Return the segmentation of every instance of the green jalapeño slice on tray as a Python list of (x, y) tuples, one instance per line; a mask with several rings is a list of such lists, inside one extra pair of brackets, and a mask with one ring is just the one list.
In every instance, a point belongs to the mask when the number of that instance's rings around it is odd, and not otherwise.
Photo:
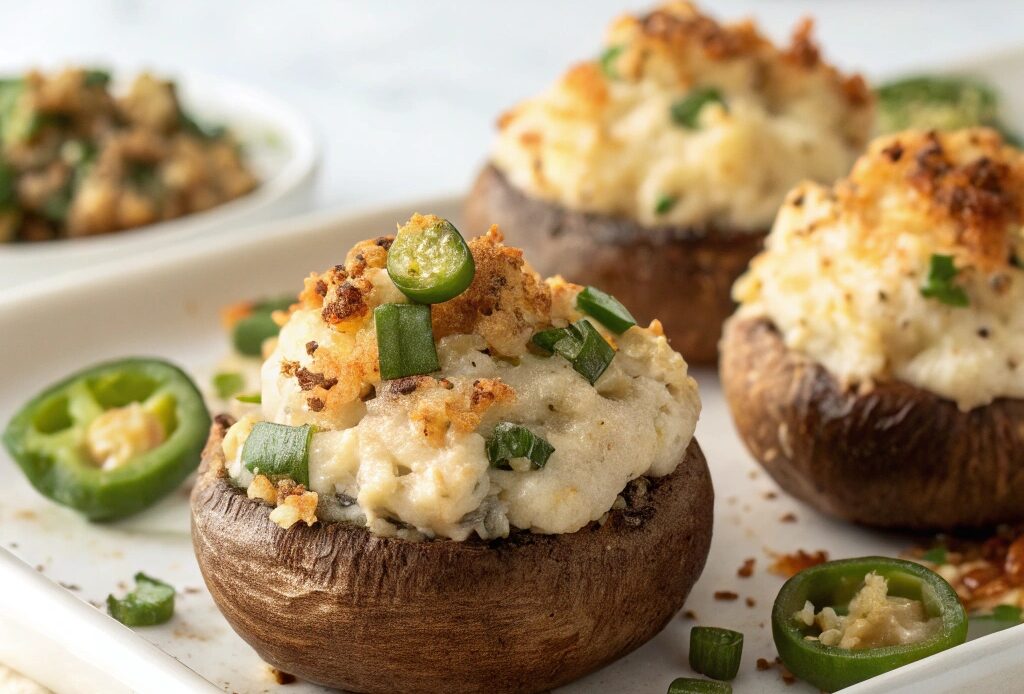
[(186, 374), (169, 363), (153, 359), (125, 359), (96, 366), (74, 374), (42, 391), (17, 412), (3, 433), (3, 443), (33, 486), (42, 494), (85, 515), (90, 520), (112, 520), (138, 512), (173, 490), (196, 468), (210, 425), (210, 417), (199, 392)]
[(448, 221), (442, 219), (428, 226), (419, 227), (411, 223), (400, 229), (388, 253), (387, 267), (389, 275), (397, 288), (411, 300), (423, 304), (441, 303), (456, 297), (468, 288), (475, 274), (475, 265), (469, 247), (457, 229)]
[(824, 563), (800, 572), (784, 584), (773, 606), (772, 629), (777, 650), (785, 666), (801, 679), (822, 690), (833, 692), (963, 643), (966, 639), (968, 623), (965, 611), (952, 587), (939, 575), (918, 563), (883, 557), (866, 557)]

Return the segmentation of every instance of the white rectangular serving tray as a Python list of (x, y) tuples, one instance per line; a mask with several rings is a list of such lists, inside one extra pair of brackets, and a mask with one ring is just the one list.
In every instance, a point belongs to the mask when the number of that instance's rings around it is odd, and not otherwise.
[[(36, 494), (5, 454), (0, 455), (5, 491), (0, 500), (0, 659), (58, 692), (99, 691), (204, 691), (261, 692), (275, 687), (267, 668), (220, 616), (203, 585), (190, 545), (186, 487), (135, 519), (104, 525), (90, 524)], [(169, 358), (196, 374), (206, 374), (228, 347), (217, 313), (228, 302), (298, 289), (307, 272), (340, 263), (353, 241), (390, 232), (413, 211), (432, 212), (458, 219), (457, 200), (445, 199), (341, 218), (322, 215), (279, 226), (274, 233), (243, 244), (224, 238), (143, 258), (130, 266), (57, 279), (48, 287), (25, 289), (0, 299), (0, 422), (41, 387), (64, 374), (94, 362), (129, 355), (154, 355)], [(768, 611), (783, 580), (765, 571), (772, 552), (826, 549), (832, 557), (900, 553), (911, 539), (872, 532), (824, 518), (782, 494), (745, 452), (734, 432), (713, 371), (697, 370), (704, 406), (697, 434), (710, 462), (717, 495), (713, 546), (704, 573), (687, 603), (698, 623), (731, 627), (746, 634), (742, 669), (734, 684), (737, 692), (812, 692), (807, 685), (785, 686), (777, 670), (756, 672), (755, 660), (774, 658)], [(1016, 628), (932, 658), (906, 670), (861, 686), (860, 692), (890, 691), (910, 676), (914, 688), (926, 681), (931, 692), (954, 691), (967, 682), (993, 685), (1019, 676), (1024, 656), (1024, 629)], [(569, 692), (661, 693), (674, 677), (691, 674), (687, 665), (688, 630), (695, 622), (680, 615), (653, 641), (614, 664), (564, 689)], [(122, 590), (139, 569), (170, 582), (179, 589), (175, 619), (163, 626), (130, 630), (107, 617), (100, 606), (108, 593)], [(929, 681), (947, 663), (964, 663), (956, 678)], [(740, 578), (736, 570), (750, 556), (758, 561), (752, 578)], [(313, 685), (298, 682), (287, 687), (294, 694), (322, 691)], [(715, 591), (735, 591), (740, 598), (731, 602), (715, 601)], [(790, 511), (798, 517), (794, 524), (780, 520)]]
[[(205, 589), (190, 548), (186, 487), (149, 511), (119, 524), (93, 525), (37, 495), (2, 450), (0, 467), (5, 493), (0, 496), (0, 660), (58, 692), (266, 692), (278, 689), (266, 667), (222, 619)], [(343, 216), (329, 212), (253, 230), (244, 238), (215, 238), (56, 278), (47, 284), (0, 292), (0, 424), (34, 392), (67, 373), (97, 361), (133, 354), (168, 357), (195, 374), (207, 374), (228, 347), (217, 313), (226, 303), (298, 289), (304, 276), (342, 261), (353, 241), (390, 232), (414, 210), (458, 218), (458, 200), (444, 199)], [(697, 435), (709, 461), (716, 491), (714, 541), (706, 567), (687, 604), (697, 621), (678, 616), (657, 638), (625, 658), (560, 691), (661, 694), (674, 677), (692, 675), (687, 665), (688, 632), (694, 623), (731, 627), (745, 633), (744, 658), (734, 689), (738, 693), (812, 692), (807, 684), (784, 685), (777, 670), (756, 671), (755, 660), (775, 658), (769, 622), (770, 607), (783, 579), (766, 572), (772, 553), (824, 549), (834, 558), (873, 554), (898, 555), (913, 542), (912, 538), (878, 533), (827, 519), (781, 493), (744, 450), (734, 431), (713, 370), (696, 370), (704, 405)], [(1021, 691), (1024, 678), (1024, 630), (1023, 626), (988, 636), (849, 689), (850, 693), (895, 692)], [(107, 594), (124, 589), (139, 569), (173, 583), (179, 590), (175, 618), (163, 626), (130, 630), (106, 616), (101, 606)], [(997, 85), (1005, 96), (1009, 122), (1024, 131), (1024, 52), (1018, 51), (957, 67), (956, 72), (978, 74)], [(752, 578), (740, 578), (736, 572), (746, 558), (758, 560)], [(324, 691), (304, 682), (285, 687), (290, 694)], [(715, 601), (715, 591), (735, 591), (740, 597), (732, 602)], [(798, 516), (794, 524), (780, 520), (789, 512)]]

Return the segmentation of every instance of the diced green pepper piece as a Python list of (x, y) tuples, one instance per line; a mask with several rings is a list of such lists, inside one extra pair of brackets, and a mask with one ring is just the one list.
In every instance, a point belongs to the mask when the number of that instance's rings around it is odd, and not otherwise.
[(578, 294), (576, 303), (579, 310), (593, 317), (610, 330), (620, 335), (630, 328), (636, 325), (636, 320), (624, 305), (612, 296), (592, 286), (588, 286)]
[(309, 448), (316, 428), (309, 424), (297, 427), (269, 422), (258, 422), (254, 426), (243, 447), (241, 458), (243, 465), (251, 472), (265, 475), (273, 480), (287, 479), (308, 486), (309, 482), (308, 462)]
[(108, 613), (118, 621), (128, 626), (149, 626), (165, 623), (173, 617), (175, 592), (174, 588), (163, 582), (139, 572), (135, 576), (136, 589), (120, 599), (111, 594), (107, 599)]
[(382, 380), (390, 380), (413, 375), (427, 374), (440, 369), (432, 331), (430, 306), (421, 304), (384, 304), (374, 310), (375, 327), (378, 345), (378, 361)]

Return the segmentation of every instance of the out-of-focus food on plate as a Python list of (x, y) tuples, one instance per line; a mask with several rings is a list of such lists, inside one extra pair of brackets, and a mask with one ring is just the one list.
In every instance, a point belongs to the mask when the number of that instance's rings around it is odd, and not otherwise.
[(638, 647), (658, 633), (680, 606), (703, 568), (711, 537), (713, 492), (705, 460), (693, 436), (701, 404), (683, 358), (670, 347), (657, 320), (644, 329), (611, 295), (534, 273), (519, 250), (505, 245), (497, 226), (467, 243), (448, 220), (415, 214), (396, 234), (357, 243), (341, 264), (311, 276), (289, 311), (263, 365), (260, 409), (237, 419), (216, 417), (192, 499), (193, 543), (209, 592), (235, 630), (272, 666), (313, 682), (361, 692), (540, 691), (571, 681)]
[(154, 359), (125, 359), (94, 366), (69, 376), (35, 396), (14, 415), (3, 434), (3, 444), (34, 487), (47, 498), (76, 510), (94, 522), (117, 519), (142, 511), (177, 487), (199, 464), (200, 454), (211, 420), (199, 391), (184, 372), (168, 362)]
[(822, 511), (867, 525), (938, 530), (1024, 520), (1024, 319), (1024, 155), (988, 128), (948, 132), (909, 131), (876, 139), (847, 178), (830, 187), (807, 183), (790, 193), (763, 251), (734, 289), (741, 307), (725, 329), (721, 370), (723, 387), (742, 440), (783, 489)]
[(876, 88), (877, 106), (877, 128), (879, 133), (886, 134), (909, 129), (935, 130), (954, 130), (978, 126), (986, 126), (999, 130), (1006, 142), (1019, 147), (1022, 143), (1019, 137), (1006, 127), (1000, 115), (1000, 99), (996, 90), (978, 79), (953, 76), (921, 75), (888, 82)]
[(182, 108), (174, 83), (142, 72), (122, 94), (112, 90), (110, 73), (95, 69), (70, 68), (48, 74), (33, 70), (20, 77), (0, 79), (0, 242), (24, 242), (86, 237), (131, 229), (205, 210), (245, 195), (259, 183), (246, 163), (240, 144), (226, 127), (202, 125)]
[(829, 183), (845, 173), (868, 141), (874, 120), (872, 93), (859, 76), (842, 74), (822, 59), (807, 20), (796, 26), (791, 45), (777, 48), (749, 21), (722, 25), (687, 2), (670, 2), (642, 16), (623, 16), (611, 25), (602, 56), (574, 66), (549, 90), (516, 106), (500, 118), (497, 142), (466, 203), (465, 218), (475, 231), (495, 221), (523, 246), (542, 273), (559, 272), (570, 280), (602, 287), (634, 309), (642, 322), (660, 315), (671, 342), (693, 362), (714, 362), (722, 323), (734, 309), (729, 289), (760, 246), (787, 191), (803, 179)]
[(237, 418), (254, 410), (253, 405), (258, 405), (260, 400), (261, 380), (260, 372), (265, 358), (273, 352), (280, 327), (287, 319), (289, 309), (296, 299), (294, 295), (288, 295), (238, 302), (225, 307), (221, 312), (222, 322), (230, 336), (231, 350), (218, 364), (210, 378), (207, 396), (212, 407)]
[(841, 689), (965, 642), (968, 628), (967, 616), (954, 591), (943, 578), (920, 564), (879, 556), (827, 562), (805, 570), (787, 581), (779, 592), (772, 611), (772, 630), (778, 652), (785, 666), (798, 677), (829, 693)]
[(1021, 623), (1021, 614), (1024, 607), (1024, 526), (1003, 525), (986, 536), (941, 536), (929, 547), (914, 548), (907, 556), (926, 565), (948, 581), (973, 617), (987, 617), (1007, 627)]
[(165, 623), (173, 617), (175, 602), (175, 591), (173, 587), (159, 580), (140, 572), (135, 575), (135, 589), (122, 598), (118, 598), (111, 594), (107, 599), (108, 613), (118, 621), (128, 626), (150, 626)]

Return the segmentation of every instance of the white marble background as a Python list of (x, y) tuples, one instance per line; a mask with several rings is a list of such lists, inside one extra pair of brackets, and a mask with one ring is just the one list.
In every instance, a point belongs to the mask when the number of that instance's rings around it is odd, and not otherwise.
[[(324, 165), (315, 205), (349, 207), (455, 191), (467, 184), (489, 145), (495, 116), (507, 106), (545, 86), (572, 61), (596, 53), (607, 21), (622, 10), (650, 5), (642, 0), (397, 1), (343, 0), (183, 0), (156, 2), (137, 0), (0, 0), (0, 69), (40, 62), (91, 60), (131, 66), (149, 64), (202, 71), (254, 85), (289, 100), (312, 119), (324, 144)], [(920, 65), (953, 62), (959, 58), (1024, 43), (1024, 2), (1007, 0), (706, 0), (703, 4), (721, 18), (755, 15), (773, 36), (782, 38), (801, 15), (814, 14), (827, 56), (843, 66), (878, 74)]]

